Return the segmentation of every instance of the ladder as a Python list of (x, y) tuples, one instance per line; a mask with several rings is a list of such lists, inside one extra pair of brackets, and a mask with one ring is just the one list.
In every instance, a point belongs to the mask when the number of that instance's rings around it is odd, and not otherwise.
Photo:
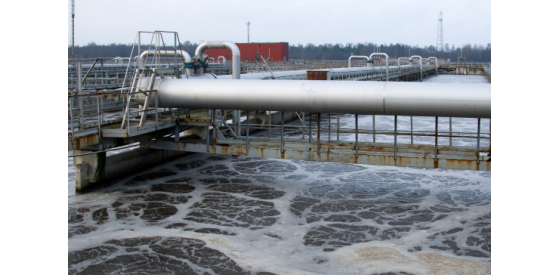
[[(137, 68), (134, 75), (132, 83), (130, 87), (130, 92), (128, 93), (125, 111), (120, 129), (127, 129), (130, 125), (130, 121), (138, 122), (138, 127), (144, 126), (149, 110), (150, 112), (149, 105), (155, 93), (157, 96), (157, 90), (153, 90), (156, 76), (164, 77), (165, 74), (172, 74), (170, 76), (178, 79), (182, 78), (180, 72), (177, 68)], [(130, 110), (131, 106), (131, 102), (135, 95), (144, 93), (145, 97), (144, 102), (140, 111), (140, 118), (132, 118)], [(149, 81), (147, 89), (143, 90), (140, 88), (142, 80), (148, 78), (149, 76)], [(157, 99), (155, 108), (156, 116), (158, 111), (157, 104)], [(172, 118), (175, 118), (175, 113), (171, 112)], [(186, 109), (187, 117), (190, 117)]]
[[(127, 96), (127, 100), (122, 122), (121, 129), (127, 129), (130, 125), (130, 121), (138, 121), (138, 127), (144, 126), (147, 116), (150, 101), (154, 92), (153, 88), (156, 76), (155, 69), (147, 68), (137, 68), (135, 72), (131, 86), (130, 91)], [(140, 119), (132, 118), (130, 113), (131, 103), (132, 100), (135, 95), (140, 93), (146, 96), (140, 112)], [(147, 90), (140, 90), (141, 81), (144, 75), (150, 79)]]

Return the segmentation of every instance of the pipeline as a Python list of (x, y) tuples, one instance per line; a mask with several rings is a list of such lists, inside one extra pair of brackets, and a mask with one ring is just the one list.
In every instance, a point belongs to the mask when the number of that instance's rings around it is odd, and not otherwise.
[(389, 56), (385, 53), (372, 53), (369, 58), (371, 61), (374, 55), (375, 56), (384, 56), (386, 59), (386, 81), (389, 81)]
[[(487, 118), (491, 118), (491, 94), (490, 85), (483, 83), (429, 83), (383, 82), (293, 81), (245, 81), (225, 80), (219, 81), (176, 79), (156, 79), (154, 89), (158, 90), (159, 108), (227, 109), (231, 110), (284, 111), (389, 115)], [(142, 79), (141, 86), (148, 86), (149, 79)]]
[(400, 64), (400, 60), (403, 59), (409, 60), (409, 58), (407, 57), (399, 57), (397, 60), (397, 65), (399, 69), (398, 69), (399, 71), (398, 72), (400, 77), (400, 70), (401, 72), (400, 68), (401, 68)]
[[(331, 80), (342, 79), (350, 77), (351, 78), (357, 78), (362, 77), (366, 74), (371, 74), (377, 72), (381, 72), (387, 69), (384, 67), (353, 67), (349, 68), (341, 68), (329, 69), (331, 72)], [(277, 80), (289, 80), (293, 79), (298, 80), (298, 79), (305, 80), (306, 76), (308, 70), (298, 70), (294, 71), (279, 71), (273, 72)], [(255, 80), (260, 79), (262, 80), (267, 79), (271, 79), (270, 73), (266, 72), (259, 72), (257, 73), (240, 74), (240, 78), (244, 80), (247, 79), (253, 79)], [(231, 75), (219, 75), (216, 79), (231, 79)], [(419, 66), (413, 65), (405, 65), (400, 67), (406, 69), (411, 69)], [(398, 71), (399, 67), (398, 66), (389, 66), (388, 69), (390, 71)]]
[(232, 54), (232, 79), (240, 79), (240, 52), (238, 47), (233, 42), (225, 41), (208, 41), (206, 42), (202, 42), (197, 48), (195, 52), (195, 58), (201, 61), (203, 53), (206, 49), (215, 49), (226, 48), (231, 50)]
[(421, 82), (423, 77), (422, 73), (423, 75), (422, 68), (423, 67), (422, 60), (423, 58), (422, 57), (418, 55), (415, 55), (410, 57), (410, 61), (412, 62), (412, 59), (415, 58), (419, 58), (420, 72)]
[[(226, 41), (209, 41), (205, 42), (202, 42), (197, 48), (195, 52), (195, 59), (200, 60), (202, 59), (203, 52), (207, 49), (216, 49), (225, 48), (229, 49), (232, 53), (232, 79), (240, 79), (241, 64), (240, 51), (236, 44), (232, 42)], [(233, 116), (233, 122), (236, 127), (236, 135), (240, 135), (240, 116), (241, 112), (237, 109), (231, 109)]]
[(370, 58), (369, 58), (366, 56), (353, 56), (353, 55), (349, 57), (348, 62), (348, 68), (352, 67), (351, 64), (351, 60), (354, 59), (360, 58), (361, 59), (366, 59), (367, 63), (368, 61), (368, 65), (369, 67)]
[[(145, 68), (146, 64), (147, 57), (150, 56), (158, 55), (163, 56), (172, 56), (170, 57), (177, 56), (182, 56), (183, 62), (186, 63), (190, 63), (192, 59), (191, 58), (191, 57), (186, 51), (182, 50), (175, 51), (167, 50), (148, 50), (150, 51), (145, 51), (141, 53), (138, 64), (138, 68), (143, 69)], [(187, 75), (189, 76), (193, 75), (193, 73), (192, 69), (187, 68)]]
[(433, 59), (435, 59), (435, 71), (437, 77), (438, 71), (438, 62), (436, 57), (428, 57), (428, 60)]

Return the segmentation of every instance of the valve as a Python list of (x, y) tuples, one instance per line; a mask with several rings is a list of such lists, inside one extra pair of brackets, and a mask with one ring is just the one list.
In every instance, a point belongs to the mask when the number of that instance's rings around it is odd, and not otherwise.
[(198, 70), (201, 69), (201, 72), (206, 73), (208, 64), (207, 61), (210, 57), (208, 55), (204, 55), (201, 57), (195, 56), (192, 60), (192, 61), (188, 63), (184, 63), (184, 68), (188, 68), (193, 70), (193, 74), (196, 75), (198, 74)]

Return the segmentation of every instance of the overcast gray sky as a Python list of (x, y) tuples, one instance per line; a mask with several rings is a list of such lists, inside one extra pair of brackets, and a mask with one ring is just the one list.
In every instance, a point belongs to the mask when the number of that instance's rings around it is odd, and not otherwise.
[[(216, 40), (226, 40), (236, 42), (247, 42), (247, 21), (251, 21), (250, 30), (250, 42), (272, 42), (283, 41), (291, 44), (358, 43), (362, 42), (383, 43), (402, 43), (422, 46), (435, 45), (437, 38), (438, 14), (443, 11), (443, 35), (444, 43), (457, 46), (468, 43), (485, 45), (491, 42), (491, 0), (452, 1), (434, 0), (388, 0), (384, 1), (348, 0), (324, 0), (318, 1), (296, 0), (263, 1), (237, 0), (180, 1), (176, 0), (161, 1), (129, 0), (104, 0), (88, 1), (76, 0), (75, 35), (75, 45), (84, 45), (90, 42), (99, 44), (120, 43), (133, 43), (137, 30), (150, 31), (157, 30), (178, 31), (181, 42), (188, 40), (194, 42)], [(68, 43), (71, 44), (71, 1), (68, 0)]]

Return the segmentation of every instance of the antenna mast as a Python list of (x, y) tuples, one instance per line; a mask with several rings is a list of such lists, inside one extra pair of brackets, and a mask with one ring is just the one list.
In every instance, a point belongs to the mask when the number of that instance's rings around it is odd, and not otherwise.
[(436, 51), (444, 51), (443, 40), (443, 24), (442, 13), (440, 10), (438, 21), (437, 39), (436, 46)]
[(71, 25), (72, 31), (71, 36), (72, 34), (72, 40), (71, 57), (72, 61), (74, 62), (74, 27), (75, 9), (75, 2), (76, 1), (72, 0), (72, 21)]
[(247, 24), (247, 36), (248, 34), (247, 40), (248, 38), (247, 43), (249, 43), (249, 31), (250, 21), (248, 21)]

